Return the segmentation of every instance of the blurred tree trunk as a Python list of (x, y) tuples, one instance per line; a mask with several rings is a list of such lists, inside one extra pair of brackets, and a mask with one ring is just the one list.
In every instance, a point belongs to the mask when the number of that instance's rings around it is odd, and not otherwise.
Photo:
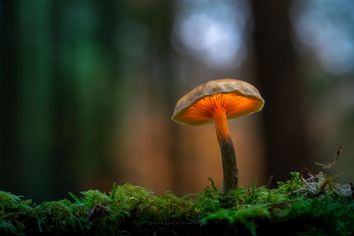
[[(169, 160), (171, 172), (171, 186), (175, 194), (180, 194), (184, 192), (184, 188), (182, 182), (181, 183), (183, 173), (182, 158), (180, 154), (179, 140), (180, 136), (176, 125), (174, 125), (170, 119), (176, 102), (177, 81), (176, 72), (176, 68), (174, 64), (174, 50), (171, 41), (171, 37), (174, 20), (174, 13), (175, 1), (169, 1), (159, 0), (151, 3), (145, 16), (146, 20), (145, 21), (150, 32), (151, 38), (150, 58), (151, 58), (149, 66), (151, 77), (150, 85), (152, 86), (154, 94), (156, 95), (155, 99), (160, 101), (164, 117), (166, 117), (167, 125), (168, 140), (166, 140), (165, 145), (167, 145), (168, 153), (166, 158)], [(194, 181), (191, 180), (189, 184)]]
[(54, 195), (57, 197), (64, 197), (68, 191), (73, 192), (79, 187), (78, 179), (77, 168), (74, 164), (76, 159), (75, 151), (78, 144), (79, 133), (77, 128), (79, 123), (77, 109), (78, 104), (76, 95), (77, 83), (74, 76), (70, 73), (71, 69), (69, 66), (72, 62), (69, 61), (68, 54), (69, 42), (68, 35), (64, 33), (66, 29), (65, 18), (65, 13), (70, 7), (67, 1), (53, 1), (51, 12), (51, 20), (52, 24), (51, 31), (52, 36), (51, 41), (53, 46), (52, 51), (53, 52), (51, 76), (53, 81), (51, 87), (53, 99), (52, 115), (52, 128), (53, 132), (52, 137), (52, 145), (50, 157), (53, 161), (51, 168), (53, 175), (52, 185), (56, 186)]
[(17, 147), (20, 151), (21, 162), (16, 166), (12, 166), (12, 168), (19, 168), (21, 172), (20, 179), (25, 182), (23, 186), (23, 193), (37, 200), (42, 200), (52, 196), (53, 191), (51, 166), (52, 160), (49, 155), (52, 144), (52, 132), (51, 128), (52, 124), (52, 91), (51, 87), (52, 79), (51, 74), (53, 53), (52, 55), (51, 34), (51, 22), (50, 18), (51, 8), (51, 1), (40, 1), (42, 0), (28, 1), (23, 0), (19, 2), (18, 11), (19, 26), (18, 29), (21, 33), (19, 49), (20, 59), (16, 65), (19, 71), (20, 104), (18, 104), (19, 113), (18, 115), (20, 132), (18, 134), (21, 141)]
[(266, 151), (268, 174), (274, 174), (274, 180), (283, 180), (288, 177), (290, 171), (299, 170), (304, 166), (310, 166), (308, 138), (306, 134), (304, 118), (302, 115), (303, 95), (301, 88), (301, 83), (296, 62), (296, 54), (292, 42), (292, 28), (289, 16), (290, 8), (293, 1), (261, 1), (253, 0), (253, 11), (255, 24), (254, 41), (256, 68), (256, 73), (257, 79), (260, 85), (260, 90), (266, 101), (264, 109), (262, 113), (264, 117), (264, 124)]
[[(113, 166), (108, 146), (116, 119), (120, 118), (116, 104), (117, 88), (120, 84), (119, 75), (119, 67), (115, 42), (115, 31), (121, 15), (117, 1), (110, 0), (108, 1), (82, 1), (66, 2), (61, 24), (63, 50), (61, 63), (64, 73), (60, 79), (71, 89), (72, 101), (64, 100), (66, 107), (66, 117), (67, 125), (76, 129), (72, 134), (69, 128), (63, 129), (71, 133), (72, 143), (68, 143), (76, 148), (70, 151), (72, 166), (76, 166), (74, 177), (80, 186), (86, 188), (97, 188), (97, 184), (107, 190), (115, 180)], [(62, 170), (66, 166), (62, 162)]]
[[(100, 177), (97, 181), (101, 187), (107, 191), (111, 189), (113, 182), (116, 182), (116, 177), (119, 177), (120, 169), (118, 165), (113, 165), (114, 161), (109, 145), (113, 136), (117, 136), (114, 132), (116, 131), (115, 124), (121, 125), (121, 118), (124, 111), (122, 102), (117, 99), (125, 100), (123, 95), (118, 92), (123, 88), (124, 90), (124, 84), (121, 77), (122, 57), (118, 52), (117, 47), (117, 29), (122, 20), (125, 16), (124, 9), (124, 5), (122, 1), (110, 0), (95, 2), (97, 10), (97, 16), (100, 22), (97, 32), (98, 36), (98, 40), (97, 44), (100, 48), (102, 56), (102, 73), (95, 78), (98, 81), (104, 81), (100, 87), (100, 94), (96, 97), (97, 101), (96, 120), (97, 124), (95, 128), (94, 134), (96, 138), (95, 143), (99, 146), (97, 158), (98, 162), (96, 167), (98, 170), (95, 174)], [(119, 138), (124, 138), (122, 134), (118, 134)]]
[(18, 98), (19, 92), (19, 80), (18, 82), (19, 72), (17, 66), (19, 58), (17, 49), (19, 44), (18, 39), (20, 35), (18, 31), (17, 9), (18, 1), (16, 0), (8, 1), (0, 1), (1, 14), (0, 15), (0, 43), (0, 54), (0, 102), (1, 106), (0, 127), (0, 189), (10, 191), (14, 191), (18, 189), (20, 184), (18, 180), (12, 176), (19, 176), (19, 168), (12, 168), (18, 165), (19, 161), (19, 154), (20, 150), (18, 148), (19, 141), (18, 134), (18, 109), (17, 109), (19, 102)]

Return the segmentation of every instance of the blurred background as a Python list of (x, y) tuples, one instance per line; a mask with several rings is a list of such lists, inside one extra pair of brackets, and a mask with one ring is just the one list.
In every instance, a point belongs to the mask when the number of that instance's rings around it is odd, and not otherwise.
[(354, 2), (347, 0), (295, 0), (291, 1), (203, 0), (138, 0), (134, 1), (114, 0), (102, 1), (0, 0), (1, 55), (0, 72), (1, 115), (0, 120), (0, 189), (23, 195), (36, 201), (56, 199), (91, 188), (109, 191), (113, 182), (140, 185), (159, 193), (171, 190), (179, 195), (201, 191), (208, 183), (209, 176), (220, 186), (222, 179), (220, 155), (213, 124), (196, 127), (181, 126), (170, 120), (176, 101), (195, 86), (208, 80), (228, 77), (241, 79), (253, 84), (259, 89), (266, 102), (263, 112), (229, 122), (237, 153), (241, 185), (248, 186), (256, 180), (258, 185), (267, 184), (270, 175), (274, 176), (273, 183), (289, 178), (289, 172), (305, 167), (315, 172), (319, 170), (314, 161), (327, 163), (335, 160), (338, 145), (344, 144), (343, 153), (332, 171), (340, 181), (351, 182), (354, 176), (354, 10)]

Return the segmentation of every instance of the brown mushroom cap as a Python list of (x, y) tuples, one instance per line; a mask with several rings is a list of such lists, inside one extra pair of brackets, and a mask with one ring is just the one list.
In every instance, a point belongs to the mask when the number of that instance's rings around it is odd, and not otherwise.
[(201, 125), (210, 122), (214, 117), (214, 112), (216, 108), (223, 108), (228, 119), (251, 114), (259, 111), (263, 108), (264, 100), (257, 89), (252, 85), (244, 81), (232, 79), (222, 79), (220, 80), (212, 80), (198, 86), (178, 100), (172, 118), (176, 122), (189, 125)]

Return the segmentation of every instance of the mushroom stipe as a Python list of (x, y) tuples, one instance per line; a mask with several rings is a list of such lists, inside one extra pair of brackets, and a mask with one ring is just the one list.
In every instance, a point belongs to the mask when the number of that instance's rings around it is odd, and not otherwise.
[(259, 111), (263, 108), (264, 100), (257, 89), (249, 83), (240, 80), (230, 79), (222, 79), (220, 80), (212, 80), (198, 86), (178, 100), (173, 114), (172, 119), (177, 122), (186, 125), (201, 125), (210, 122), (214, 122), (222, 159), (223, 173), (223, 183), (222, 192), (226, 193), (230, 190), (238, 186), (238, 173), (235, 150), (233, 144), (229, 131), (227, 120), (254, 113)]

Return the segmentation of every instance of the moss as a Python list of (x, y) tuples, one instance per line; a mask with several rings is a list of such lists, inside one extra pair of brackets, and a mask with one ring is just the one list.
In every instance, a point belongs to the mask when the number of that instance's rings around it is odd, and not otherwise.
[(157, 195), (143, 188), (127, 184), (121, 186), (113, 185), (111, 192), (107, 193), (96, 190), (83, 191), (79, 197), (69, 192), (69, 199), (41, 203), (37, 205), (19, 196), (0, 191), (0, 234), (19, 235), (44, 233), (45, 234), (68, 234), (127, 235), (138, 234), (151, 235), (160, 233), (164, 234), (215, 235), (221, 234), (266, 235), (274, 232), (295, 235), (354, 235), (354, 204), (350, 185), (340, 185), (322, 173), (318, 175), (305, 179), (299, 173), (293, 172), (289, 181), (279, 184), (277, 188), (257, 187), (255, 184), (249, 187), (242, 187), (232, 190), (226, 195), (221, 194), (215, 187), (212, 181), (201, 193), (189, 196), (179, 197), (170, 192), (161, 195)]

